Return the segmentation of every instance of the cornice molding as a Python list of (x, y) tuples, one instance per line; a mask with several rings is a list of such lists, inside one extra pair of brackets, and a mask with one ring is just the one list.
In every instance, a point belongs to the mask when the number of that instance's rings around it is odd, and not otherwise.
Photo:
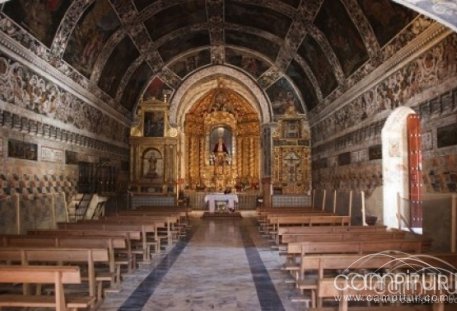
[(353, 100), (379, 83), (391, 74), (399, 69), (403, 66), (429, 49), (454, 32), (438, 23), (434, 23), (423, 32), (381, 65), (375, 69), (362, 80), (344, 93), (337, 99), (316, 113), (311, 112), (309, 116), (311, 127), (329, 117), (338, 110), (343, 108)]
[(44, 60), (38, 57), (31, 51), (22, 46), (4, 33), (0, 31), (0, 50), (7, 55), (28, 67), (37, 73), (60, 87), (94, 108), (102, 111), (120, 123), (125, 126), (130, 126), (131, 120), (121, 113), (95, 96), (90, 91), (90, 87), (85, 89), (80, 85), (76, 83), (70, 78), (65, 75)]

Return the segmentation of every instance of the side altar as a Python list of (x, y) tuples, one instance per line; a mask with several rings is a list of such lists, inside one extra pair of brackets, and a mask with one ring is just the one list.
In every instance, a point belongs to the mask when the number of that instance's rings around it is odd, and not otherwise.
[(135, 193), (142, 194), (146, 193), (160, 195), (176, 196), (177, 191), (176, 187), (177, 167), (177, 151), (178, 141), (176, 129), (170, 127), (168, 121), (168, 103), (154, 99), (145, 101), (141, 101), (137, 108), (135, 120), (130, 133), (130, 192)]

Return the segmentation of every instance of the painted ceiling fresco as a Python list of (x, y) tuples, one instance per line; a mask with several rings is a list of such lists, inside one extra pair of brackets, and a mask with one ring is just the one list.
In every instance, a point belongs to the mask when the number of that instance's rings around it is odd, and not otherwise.
[(380, 45), (383, 46), (409, 23), (416, 17), (417, 13), (406, 8), (400, 5), (398, 5), (389, 0), (380, 0), (376, 1), (368, 0), (357, 0), (360, 6), (371, 25)]
[(209, 48), (199, 51), (190, 54), (185, 57), (181, 58), (177, 61), (169, 66), (170, 69), (177, 74), (182, 78), (183, 78), (190, 73), (196, 69), (207, 65), (211, 64), (211, 57)]
[(144, 22), (145, 25), (153, 41), (156, 40), (165, 35), (186, 26), (188, 27), (194, 24), (202, 23), (206, 22), (205, 0), (198, 0), (196, 1), (187, 1), (184, 3), (171, 7), (159, 12)]
[(96, 59), (108, 39), (119, 27), (120, 23), (114, 11), (107, 0), (97, 0), (85, 12), (78, 22), (69, 40), (64, 56), (65, 60), (87, 77), (90, 77)]
[(117, 89), (122, 78), (124, 73), (132, 62), (140, 55), (130, 38), (126, 37), (127, 38), (123, 39), (111, 54), (103, 69), (98, 86), (111, 96), (115, 97)]
[(121, 101), (122, 105), (128, 109), (128, 110), (132, 110), (138, 100), (138, 97), (141, 92), (143, 88), (149, 80), (152, 73), (152, 70), (146, 62), (143, 62), (132, 75), (124, 91)]
[[(90, 85), (92, 93), (104, 102), (110, 102), (122, 111), (134, 110), (134, 103), (140, 96), (160, 98), (165, 94), (172, 95), (189, 76), (200, 69), (213, 65), (227, 64), (249, 74), (269, 94), (274, 114), (281, 114), (284, 110), (279, 102), (291, 101), (300, 110), (310, 110), (349, 87), (352, 82), (351, 77), (369, 73), (363, 68), (378, 56), (380, 47), (386, 51), (399, 50), (398, 46), (389, 48), (390, 44), (407, 44), (409, 39), (395, 41), (420, 15), (389, 0), (139, 0), (76, 0), (72, 1), (16, 0), (3, 4), (0, 19), (9, 23), (0, 23), (0, 31), (31, 51), (84, 88)], [(417, 4), (442, 13), (452, 19), (455, 11), (450, 0), (395, 0)], [(285, 95), (277, 90), (284, 87)]]
[(248, 53), (244, 51), (235, 50), (230, 48), (226, 48), (225, 51), (226, 62), (230, 64), (240, 68), (244, 70), (256, 78), (257, 78), (271, 66), (267, 62), (259, 58), (252, 54)]
[(4, 12), (21, 26), (25, 28), (34, 36), (48, 47), (50, 47), (54, 36), (62, 18), (71, 3), (70, 1), (61, 0), (47, 1), (16, 0), (5, 4), (3, 11)]
[(325, 54), (319, 45), (312, 37), (308, 35), (303, 42), (299, 48), (298, 53), (309, 65), (318, 82), (324, 96), (330, 94), (337, 86), (337, 81), (333, 69), (330, 64), (327, 58), (321, 56)]
[(367, 52), (362, 39), (360, 35), (343, 5), (340, 1), (332, 0), (326, 0), (315, 21), (316, 25), (322, 30), (336, 54), (342, 66), (344, 73), (348, 76), (368, 59)]

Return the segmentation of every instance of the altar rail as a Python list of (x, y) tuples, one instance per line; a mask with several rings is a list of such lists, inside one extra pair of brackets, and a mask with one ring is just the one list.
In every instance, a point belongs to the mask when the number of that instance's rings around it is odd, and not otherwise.
[(140, 206), (166, 207), (176, 207), (177, 205), (175, 196), (154, 195), (142, 194), (133, 194), (130, 199), (130, 207), (131, 209), (135, 209)]
[[(237, 193), (239, 201), (237, 207), (238, 210), (256, 210), (256, 204), (257, 194), (253, 193), (254, 194), (242, 193)], [(189, 198), (189, 207), (194, 210), (206, 210), (207, 208), (206, 203), (203, 201), (208, 192), (193, 192), (188, 194)]]

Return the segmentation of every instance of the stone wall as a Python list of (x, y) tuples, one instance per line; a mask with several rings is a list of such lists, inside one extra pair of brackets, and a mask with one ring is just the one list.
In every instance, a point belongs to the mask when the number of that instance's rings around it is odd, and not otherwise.
[(382, 159), (381, 132), (386, 119), (395, 108), (403, 105), (411, 107), (422, 117), (423, 172), (424, 190), (430, 192), (455, 192), (457, 184), (456, 161), (457, 141), (454, 145), (452, 137), (457, 135), (457, 129), (451, 126), (455, 123), (457, 111), (456, 92), (457, 62), (457, 34), (452, 34), (414, 59), (406, 63), (399, 69), (393, 72), (352, 100), (344, 104), (332, 113), (314, 122), (311, 126), (313, 170), (313, 188), (352, 190), (364, 190), (367, 198), (367, 212), (378, 216), (382, 215), (382, 177)]
[[(65, 205), (77, 191), (79, 175), (78, 165), (79, 161), (108, 165), (117, 169), (117, 190), (126, 192), (128, 180), (128, 159), (129, 155), (128, 140), (129, 129), (125, 123), (106, 111), (96, 106), (63, 85), (10, 56), (0, 52), (0, 218), (8, 220), (0, 222), (2, 233), (17, 233), (18, 223), (21, 230), (50, 227), (54, 220), (65, 221)], [(19, 203), (18, 213), (16, 203), (16, 199)]]

